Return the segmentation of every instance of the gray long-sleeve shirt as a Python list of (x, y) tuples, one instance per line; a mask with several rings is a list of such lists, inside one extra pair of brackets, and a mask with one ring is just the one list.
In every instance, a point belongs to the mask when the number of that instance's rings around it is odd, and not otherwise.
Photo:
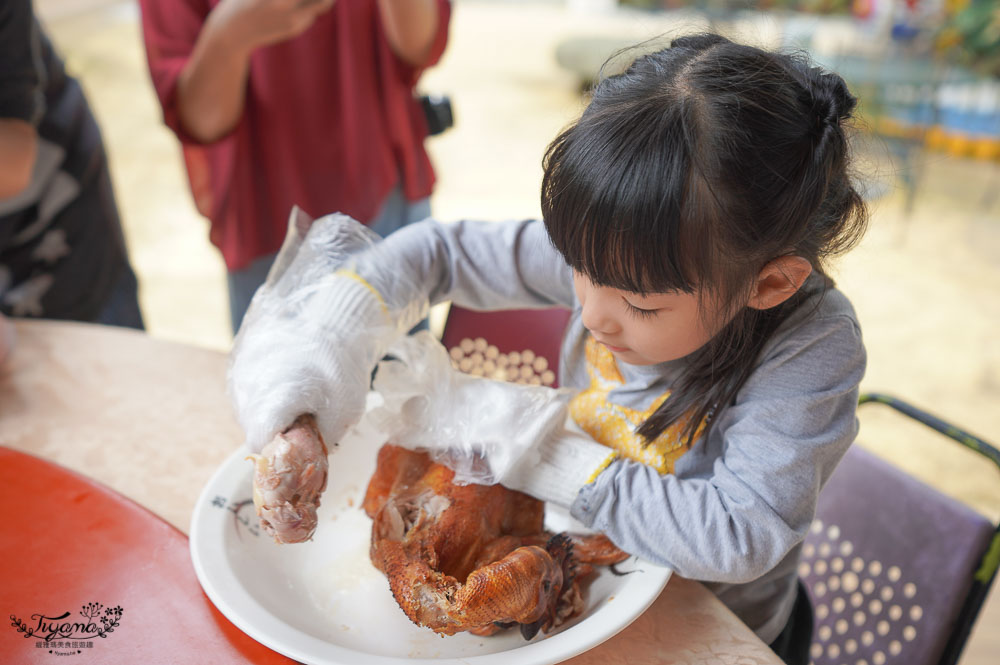
[[(800, 545), (814, 516), (818, 493), (857, 434), (856, 408), (866, 357), (856, 316), (845, 295), (831, 288), (805, 302), (784, 322), (764, 348), (756, 368), (731, 404), (718, 408), (707, 437), (702, 436), (675, 463), (671, 475), (630, 460), (617, 460), (581, 491), (571, 507), (572, 514), (587, 525), (605, 533), (622, 549), (704, 583), (768, 644), (782, 629), (792, 609)], [(541, 221), (505, 223), (462, 222), (451, 224), (425, 222), (403, 229), (380, 243), (370, 257), (361, 257), (356, 269), (395, 310), (424, 300), (432, 304), (447, 300), (468, 308), (485, 310), (557, 306), (569, 307), (573, 312), (561, 348), (560, 381), (563, 386), (585, 389), (592, 384), (586, 358), (588, 333), (581, 322), (581, 308), (573, 290), (571, 270), (551, 244)], [(686, 359), (650, 366), (617, 365), (621, 381), (606, 394), (608, 403), (642, 413), (674, 383)]]

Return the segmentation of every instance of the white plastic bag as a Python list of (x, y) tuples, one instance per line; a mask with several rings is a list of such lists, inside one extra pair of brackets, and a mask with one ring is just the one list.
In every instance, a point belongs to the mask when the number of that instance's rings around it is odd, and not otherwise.
[(393, 358), (379, 363), (373, 386), (385, 403), (371, 409), (365, 419), (389, 441), (408, 448), (427, 450), (435, 460), (454, 469), (456, 483), (492, 484), (504, 481), (505, 476), (519, 465), (531, 463), (533, 457), (540, 457), (539, 444), (564, 424), (571, 390), (522, 385), (471, 376), (454, 369), (446, 349), (426, 331), (399, 339), (388, 351)]

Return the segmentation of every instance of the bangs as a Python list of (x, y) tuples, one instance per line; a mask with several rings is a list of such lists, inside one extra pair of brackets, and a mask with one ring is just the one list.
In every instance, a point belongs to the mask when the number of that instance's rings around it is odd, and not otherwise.
[(684, 103), (674, 104), (676, 111), (664, 113), (662, 104), (648, 104), (622, 112), (618, 109), (592, 110), (554, 140), (546, 152), (542, 190), (543, 219), (552, 242), (570, 266), (596, 284), (645, 295), (678, 291), (692, 293), (699, 284), (708, 281), (712, 260), (708, 234), (713, 225), (705, 218), (714, 207), (705, 201), (692, 205), (705, 190), (697, 185), (692, 162), (692, 131), (685, 120)]

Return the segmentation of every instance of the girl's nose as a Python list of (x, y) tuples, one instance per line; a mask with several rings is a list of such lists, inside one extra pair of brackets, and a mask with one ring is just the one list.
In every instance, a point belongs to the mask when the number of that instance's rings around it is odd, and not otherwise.
[(607, 297), (603, 294), (592, 292), (582, 306), (581, 321), (589, 331), (602, 335), (611, 335), (620, 331), (620, 326)]

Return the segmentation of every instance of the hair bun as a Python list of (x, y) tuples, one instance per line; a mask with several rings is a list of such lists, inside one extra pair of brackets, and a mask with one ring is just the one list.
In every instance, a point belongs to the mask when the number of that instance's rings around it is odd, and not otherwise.
[(814, 69), (815, 76), (812, 81), (812, 91), (817, 117), (817, 121), (820, 127), (833, 126), (839, 126), (840, 122), (850, 117), (857, 104), (857, 98), (851, 94), (844, 79), (837, 74)]

